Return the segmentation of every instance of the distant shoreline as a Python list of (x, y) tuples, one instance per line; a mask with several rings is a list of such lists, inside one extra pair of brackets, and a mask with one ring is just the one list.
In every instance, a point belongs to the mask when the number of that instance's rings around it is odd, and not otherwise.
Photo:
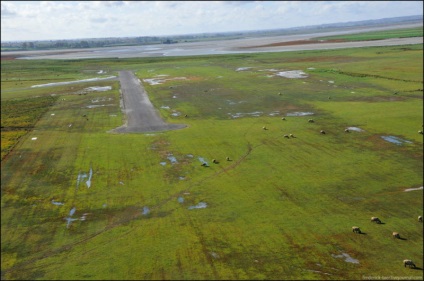
[(420, 23), (418, 24), (396, 24), (383, 26), (357, 27), (353, 28), (351, 27), (329, 32), (302, 33), (290, 35), (266, 36), (257, 35), (240, 39), (214, 40), (198, 42), (129, 46), (110, 47), (79, 49), (43, 50), (25, 51), (9, 51), (1, 52), (1, 60), (24, 59), (82, 59), (105, 58), (125, 58), (148, 57), (183, 56), (204, 55), (229, 54), (264, 52), (274, 52), (323, 49), (349, 48), (356, 47), (418, 44), (423, 43), (423, 37), (403, 38), (399, 38), (371, 41), (343, 42), (338, 41), (332, 42), (307, 42), (305, 41), (318, 37), (345, 34), (351, 34), (363, 32), (406, 28), (419, 27), (424, 25)]

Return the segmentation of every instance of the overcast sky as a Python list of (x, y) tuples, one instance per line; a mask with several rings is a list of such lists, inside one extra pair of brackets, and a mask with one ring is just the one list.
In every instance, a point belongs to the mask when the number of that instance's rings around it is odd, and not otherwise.
[(159, 36), (199, 33), (254, 30), (286, 28), (331, 23), (376, 19), (423, 14), (423, 1), (1, 1), (1, 41), (74, 39), (112, 37)]

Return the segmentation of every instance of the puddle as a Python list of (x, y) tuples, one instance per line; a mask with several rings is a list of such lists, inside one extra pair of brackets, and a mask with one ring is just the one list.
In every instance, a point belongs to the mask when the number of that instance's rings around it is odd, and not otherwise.
[(79, 219), (75, 219), (73, 218), (68, 217), (64, 219), (67, 221), (67, 226), (66, 226), (68, 229), (72, 221), (75, 221)]
[(161, 165), (164, 166), (168, 163), (165, 162), (160, 162)]
[(61, 85), (65, 85), (77, 83), (86, 82), (98, 81), (112, 79), (112, 78), (116, 78), (116, 76), (108, 76), (110, 77), (100, 78), (94, 78), (79, 80), (64, 82), (60, 82), (43, 84), (35, 85), (31, 86), (31, 88), (40, 87), (57, 86)]
[(177, 117), (181, 115), (181, 113), (179, 112), (175, 112), (170, 114), (173, 115), (171, 116)]
[(179, 203), (183, 203), (184, 202), (184, 198), (182, 197), (178, 197), (178, 199), (177, 199)]
[(170, 109), (170, 107), (168, 106), (161, 106), (162, 109)]
[(120, 180), (119, 184), (123, 185), (125, 184), (121, 181)]
[(51, 116), (54, 116), (56, 114), (52, 113)]
[(94, 87), (89, 87), (82, 90), (85, 91), (101, 91), (101, 92), (110, 90), (113, 88), (110, 86), (102, 86), (104, 87), (98, 86), (92, 86)]
[(150, 209), (146, 206), (142, 208), (144, 209), (143, 210), (142, 215), (146, 215), (150, 213)]
[(57, 206), (61, 206), (65, 204), (63, 203), (52, 200), (52, 202), (51, 200), (52, 204), (56, 205)]
[(82, 173), (80, 172), (77, 177), (77, 187), (78, 187), (81, 180), (87, 177), (87, 174), (86, 173)]
[(359, 264), (359, 260), (355, 259), (351, 257), (350, 256), (350, 255), (346, 253), (342, 253), (341, 255), (330, 254), (334, 257), (337, 258), (344, 258), (345, 260), (345, 262), (354, 263)]
[(76, 209), (74, 206), (70, 211), (69, 214), (69, 216), (71, 216), (75, 213)]
[(414, 191), (419, 190), (423, 190), (423, 186), (417, 188), (413, 188), (405, 189), (404, 192)]
[(400, 138), (393, 136), (382, 136), (380, 137), (387, 141), (393, 143), (397, 145), (401, 145), (405, 143), (413, 143), (410, 141), (404, 140)]
[(255, 111), (257, 112), (245, 113), (237, 113), (231, 114), (233, 113), (227, 113), (233, 118), (238, 118), (248, 116), (258, 117), (262, 115), (264, 113), (261, 111)]
[(199, 161), (203, 163), (201, 164), (206, 164), (204, 165), (208, 166), (208, 163), (203, 159), (205, 158), (199, 157), (198, 156)]
[(307, 74), (300, 70), (291, 70), (293, 71), (288, 71), (278, 72), (274, 75), (279, 76), (292, 79), (301, 78), (307, 78), (308, 76)]
[[(144, 79), (142, 80), (150, 85), (158, 85), (163, 83), (167, 81), (176, 80), (187, 80), (187, 78), (185, 77), (176, 77), (172, 78), (165, 78), (167, 79), (161, 78), (152, 78)], [(157, 75), (157, 77), (167, 76), (169, 75)]]
[(236, 71), (242, 71), (251, 69), (254, 67), (239, 67), (241, 68), (237, 68)]
[(269, 116), (277, 116), (281, 113), (278, 111), (274, 111), (270, 113), (269, 112)]
[(188, 207), (188, 209), (198, 209), (205, 208), (207, 207), (207, 203), (203, 202), (200, 202), (196, 205)]
[(107, 206), (107, 204), (105, 203), (101, 206), (104, 208), (108, 207)]
[(33, 137), (33, 138), (30, 139), (32, 140), (37, 140), (37, 137)]
[(91, 180), (93, 173), (91, 166), (90, 168), (88, 181), (87, 179), (86, 184), (89, 189), (91, 186)]
[(317, 270), (306, 270), (308, 271), (317, 273), (327, 275), (332, 275), (332, 274)]
[(357, 127), (347, 127), (348, 130), (353, 131), (361, 132), (364, 131), (364, 130)]
[(97, 72), (97, 74), (101, 74), (105, 72), (102, 70), (101, 70)]
[(312, 115), (315, 113), (311, 112), (293, 112), (291, 113), (287, 113), (286, 116), (305, 116)]
[(109, 101), (113, 100), (113, 98), (109, 98), (103, 97), (104, 98), (100, 98), (91, 100), (92, 103), (97, 103), (101, 101)]
[(169, 154), (167, 158), (171, 163), (172, 164), (178, 163), (176, 158), (171, 154), (170, 156)]
[(218, 254), (215, 252), (209, 252), (209, 253), (212, 257), (216, 259), (220, 258), (219, 254)]
[(330, 80), (331, 81), (327, 81), (329, 82), (327, 83), (334, 84), (334, 81)]
[(85, 106), (90, 109), (95, 108), (107, 106), (114, 106), (114, 104), (110, 104), (106, 105), (102, 104), (104, 105), (93, 105)]
[(185, 177), (181, 176), (180, 175), (179, 180), (185, 180)]

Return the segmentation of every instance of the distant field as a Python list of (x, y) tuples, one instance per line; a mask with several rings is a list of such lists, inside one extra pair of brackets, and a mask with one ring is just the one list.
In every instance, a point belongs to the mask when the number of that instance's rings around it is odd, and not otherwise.
[[(70, 60), (3, 60), (2, 64), (1, 259), (1, 274), (3, 280), (73, 279), (142, 280), (161, 279), (229, 280), (359, 280), (374, 276), (387, 276), (422, 280), (423, 256), (423, 225), (416, 218), (423, 213), (423, 137), (418, 131), (423, 131), (423, 45), (414, 45), (331, 50), (182, 57)], [(133, 70), (148, 92), (151, 101), (167, 122), (188, 125), (180, 130), (141, 134), (115, 134), (107, 132), (125, 123), (125, 117), (120, 107), (119, 80), (103, 80), (48, 87), (30, 87), (42, 84), (114, 76), (121, 70)], [(17, 120), (29, 128), (28, 133), (13, 130)], [(403, 259), (412, 259), (417, 265), (416, 270), (403, 266)], [(384, 224), (370, 223), (371, 216), (378, 216)], [(359, 226), (364, 234), (352, 233), (352, 226)], [(399, 232), (402, 239), (392, 239), (392, 231)], [(7, 153), (3, 156), (3, 139), (7, 139)]]
[(411, 28), (391, 30), (382, 31), (368, 32), (353, 34), (333, 36), (314, 38), (320, 40), (335, 40), (340, 39), (350, 41), (360, 41), (375, 40), (379, 40), (393, 38), (421, 37), (423, 36), (423, 27), (418, 27), (416, 28)]

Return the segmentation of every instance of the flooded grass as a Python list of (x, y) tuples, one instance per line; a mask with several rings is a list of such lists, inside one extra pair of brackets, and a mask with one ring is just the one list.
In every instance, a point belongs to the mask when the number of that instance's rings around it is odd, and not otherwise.
[[(396, 47), (345, 50), (196, 57), (70, 61), (4, 64), (7, 78), (31, 72), (39, 75), (26, 83), (31, 90), (15, 91), (17, 96), (48, 95), (60, 89), (60, 97), (39, 116), (28, 134), (21, 138), (2, 163), (2, 280), (57, 279), (228, 280), (303, 280), (314, 279), (355, 280), (374, 275), (415, 277), (416, 271), (403, 268), (402, 259), (422, 260), (422, 225), (416, 219), (422, 212), (422, 135), (416, 133), (422, 129), (422, 92), (413, 90), (422, 88), (422, 83), (399, 81), (406, 76), (422, 81), (422, 46), (403, 51)], [(114, 69), (135, 69), (154, 104), (169, 121), (184, 118), (187, 129), (151, 134), (110, 134), (106, 132), (122, 124), (123, 116), (117, 102), (120, 98), (119, 86), (109, 81), (33, 88), (29, 85), (66, 80), (37, 70), (43, 66), (61, 72), (69, 71), (68, 79), (74, 81), (87, 79), (105, 69), (109, 75), (115, 75)], [(263, 77), (288, 70), (306, 70), (307, 78), (293, 79), (278, 76)], [(385, 140), (380, 136), (392, 136), (412, 142), (399, 145)], [(167, 79), (174, 77), (188, 77), (151, 85), (142, 79)], [(403, 241), (393, 241), (391, 230), (398, 230), (408, 238)], [(384, 225), (370, 224), (369, 217), (376, 214), (383, 219)], [(87, 91), (86, 95), (74, 94), (90, 87), (110, 87), (101, 91)], [(366, 235), (352, 234), (351, 225), (359, 225)], [(397, 88), (403, 99), (390, 100)], [(8, 125), (16, 123), (12, 114), (7, 116)], [(287, 141), (282, 135), (291, 133), (296, 137)], [(9, 90), (2, 98), (15, 98)], [(367, 76), (343, 75), (343, 71)], [(319, 130), (327, 130), (327, 135), (319, 135)], [(234, 71), (245, 66), (255, 68)], [(312, 114), (315, 123), (307, 122)], [(81, 74), (78, 69), (91, 70)], [(336, 64), (339, 72), (331, 71)]]

